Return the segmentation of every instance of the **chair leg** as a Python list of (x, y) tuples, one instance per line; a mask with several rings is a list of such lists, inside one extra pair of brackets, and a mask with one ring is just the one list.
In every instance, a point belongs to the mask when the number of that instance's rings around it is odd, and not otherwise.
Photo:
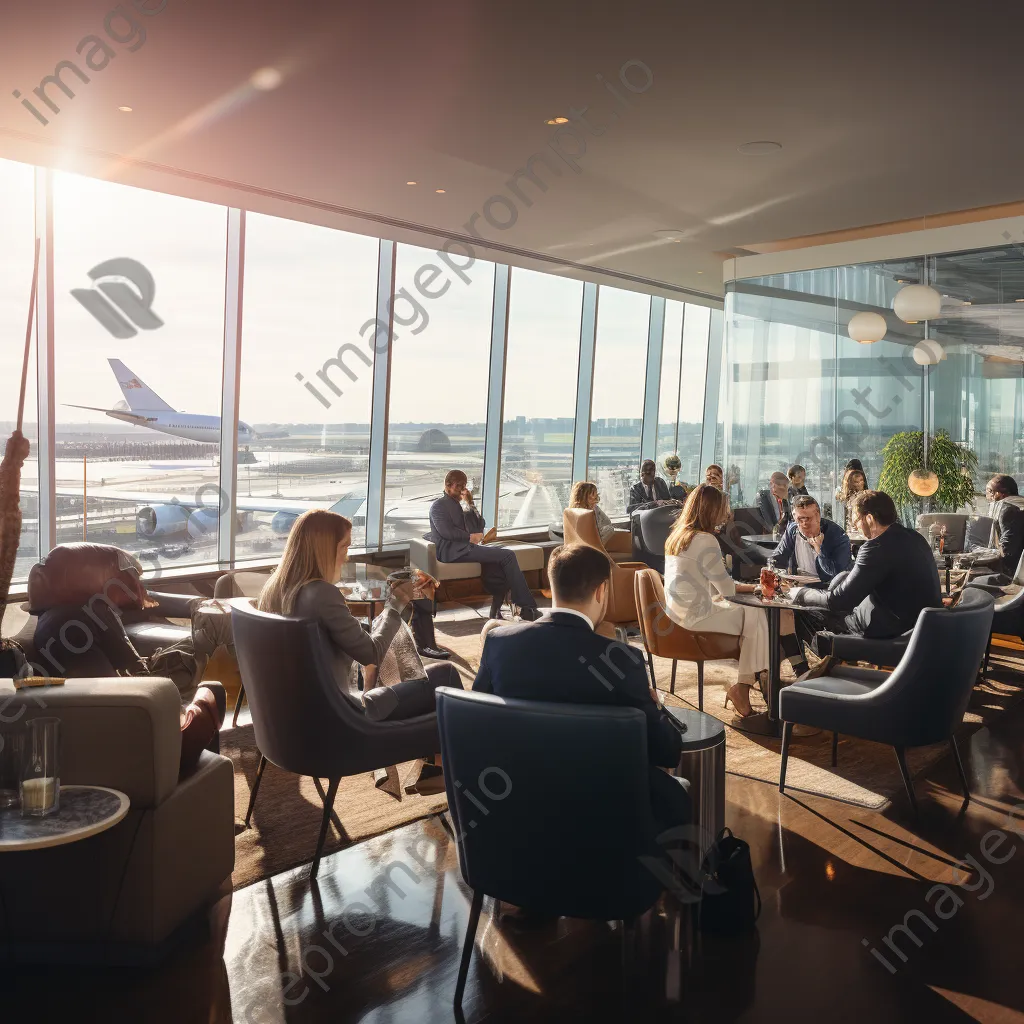
[(245, 695), (245, 686), (240, 684), (239, 690), (233, 710), (232, 723), (232, 727), (236, 727), (237, 725), (240, 712)]
[(918, 806), (913, 787), (913, 783), (906, 763), (905, 752), (904, 748), (896, 747), (895, 752), (908, 796), (915, 817), (918, 813)]
[[(347, 834), (341, 822), (336, 813), (331, 809), (331, 820), (339, 834), (344, 839)], [(323, 804), (326, 804), (327, 796), (323, 788), (319, 778), (314, 776), (313, 779), (314, 785)]]
[(325, 801), (320, 832), (315, 854), (310, 873), (310, 879), (316, 879), (322, 854), (337, 792), (340, 784), (340, 776), (330, 780)]
[(253, 787), (250, 795), (250, 799), (244, 821), (244, 827), (249, 829), (251, 816), (267, 762), (266, 757), (261, 754)]
[(696, 661), (697, 670), (698, 692), (698, 710), (703, 713), (704, 679), (704, 665), (703, 661)]
[(784, 722), (781, 751), (781, 759), (779, 789), (779, 793), (784, 793), (785, 780), (788, 766), (789, 746), (791, 740), (793, 728), (793, 723), (789, 722)]
[(460, 965), (454, 999), (454, 1006), (457, 1011), (461, 1011), (462, 1000), (466, 982), (480, 916), (484, 893), (480, 890), (475, 890), (473, 896)]
[(676, 679), (677, 661), (673, 658), (671, 673), (670, 691), (673, 695), (675, 693)]
[(832, 758), (831, 763), (833, 767), (837, 767), (838, 761), (838, 742), (839, 736), (838, 732), (833, 731), (832, 744)]
[(657, 682), (655, 674), (655, 670), (653, 664), (653, 659), (650, 651), (647, 651), (647, 661), (650, 673), (652, 687), (657, 691)]
[(951, 736), (949, 742), (960, 780), (964, 796), (964, 804), (969, 803), (971, 794), (970, 793), (969, 784), (955, 737)]

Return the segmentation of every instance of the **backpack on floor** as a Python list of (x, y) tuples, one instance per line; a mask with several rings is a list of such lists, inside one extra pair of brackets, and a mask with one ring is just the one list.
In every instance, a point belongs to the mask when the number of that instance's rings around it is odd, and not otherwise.
[(722, 936), (742, 934), (753, 929), (761, 911), (761, 899), (753, 872), (749, 844), (735, 836), (727, 826), (720, 832), (706, 854), (702, 864), (703, 884), (698, 913), (698, 925), (701, 931)]

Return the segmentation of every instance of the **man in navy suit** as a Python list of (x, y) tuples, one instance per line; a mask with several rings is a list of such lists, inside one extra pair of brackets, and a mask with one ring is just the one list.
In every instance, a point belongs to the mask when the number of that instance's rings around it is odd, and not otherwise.
[(681, 748), (680, 734), (671, 723), (648, 679), (642, 655), (635, 649), (594, 632), (594, 626), (604, 615), (610, 581), (610, 562), (603, 553), (582, 544), (568, 544), (553, 551), (547, 568), (552, 590), (553, 608), (537, 622), (498, 627), (487, 635), (473, 689), (507, 698), (630, 707), (643, 711), (647, 720), (647, 751), (650, 764), (651, 799), (654, 816), (662, 830), (689, 822), (691, 815), (689, 796), (680, 780), (660, 770), (677, 766)]
[(461, 501), (468, 482), (466, 474), (459, 470), (451, 470), (446, 475), (444, 483), (444, 495), (432, 502), (429, 513), (431, 533), (426, 536), (435, 544), (437, 561), (445, 563), (476, 562), (481, 565), (481, 574), (484, 587), (492, 596), (490, 618), (501, 618), (500, 608), (506, 594), (510, 589), (513, 602), (520, 607), (522, 618), (529, 621), (539, 617), (536, 601), (531, 592), (513, 551), (506, 548), (481, 545), (482, 532), (469, 530), (468, 525), (482, 525), (474, 507), (471, 511), (477, 516), (467, 524), (467, 514), (463, 509)]
[(769, 487), (757, 492), (757, 506), (766, 525), (770, 530), (779, 522), (784, 528), (791, 518), (791, 509), (789, 499), (789, 480), (785, 473), (776, 472), (771, 475)]
[(641, 464), (640, 481), (632, 485), (627, 504), (627, 514), (632, 514), (635, 510), (646, 507), (653, 507), (659, 503), (671, 500), (671, 496), (667, 485), (661, 478), (657, 477), (657, 468), (655, 463), (648, 459)]

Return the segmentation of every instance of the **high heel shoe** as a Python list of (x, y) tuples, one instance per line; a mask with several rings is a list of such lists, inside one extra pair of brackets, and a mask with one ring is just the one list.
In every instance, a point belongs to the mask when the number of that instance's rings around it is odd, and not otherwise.
[[(749, 701), (749, 692), (750, 684), (746, 684), (736, 683), (727, 690), (723, 707), (727, 708), (730, 701), (732, 701), (734, 709), (738, 717), (743, 718), (748, 717), (754, 713)], [(745, 709), (737, 700), (737, 696), (742, 689), (745, 705)]]

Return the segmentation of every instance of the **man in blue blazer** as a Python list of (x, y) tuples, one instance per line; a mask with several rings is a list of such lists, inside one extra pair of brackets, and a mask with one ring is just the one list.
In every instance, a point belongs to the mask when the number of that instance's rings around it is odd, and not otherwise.
[(480, 563), (482, 580), (486, 590), (493, 595), (489, 618), (501, 618), (500, 608), (506, 593), (511, 590), (512, 601), (520, 607), (522, 619), (531, 620), (539, 616), (537, 605), (518, 563), (515, 553), (507, 548), (486, 546), (482, 545), (483, 533), (469, 528), (476, 525), (484, 525), (474, 507), (468, 514), (461, 505), (462, 497), (467, 485), (467, 475), (458, 469), (446, 473), (443, 496), (431, 503), (429, 514), (431, 531), (426, 537), (435, 543), (437, 561), (445, 563), (474, 562)]
[(649, 681), (641, 653), (634, 648), (596, 633), (594, 627), (604, 616), (610, 579), (610, 562), (603, 553), (583, 544), (569, 544), (554, 550), (548, 565), (553, 605), (539, 621), (497, 627), (487, 635), (473, 689), (507, 698), (638, 708), (646, 717), (652, 811), (661, 830), (688, 823), (692, 814), (689, 797), (681, 781), (660, 770), (677, 766), (681, 748), (680, 734), (671, 723)]
[(787, 527), (772, 555), (776, 565), (784, 571), (809, 576), (817, 576), (821, 584), (828, 585), (838, 573), (851, 568), (853, 562), (849, 538), (839, 525), (829, 520), (822, 520), (819, 506), (814, 496), (797, 496), (793, 502), (793, 520)]

